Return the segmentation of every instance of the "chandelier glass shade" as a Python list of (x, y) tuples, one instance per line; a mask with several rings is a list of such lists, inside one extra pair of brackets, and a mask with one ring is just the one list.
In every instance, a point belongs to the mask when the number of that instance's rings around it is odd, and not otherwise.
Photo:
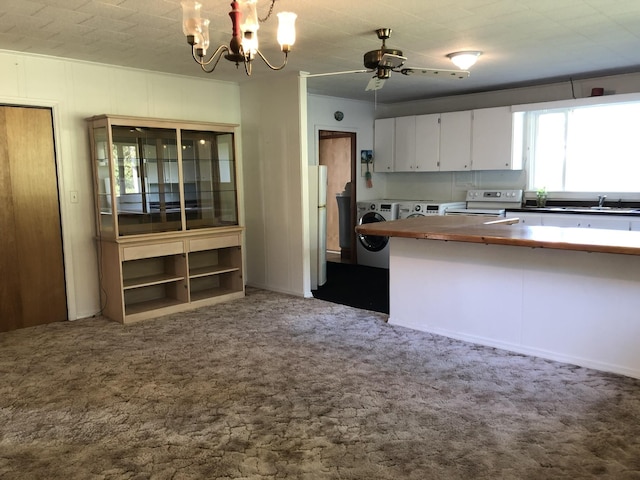
[(289, 53), (296, 39), (295, 22), (297, 15), (291, 12), (281, 12), (277, 14), (279, 22), (278, 26), (277, 39), (284, 56), (283, 63), (278, 66), (272, 65), (259, 50), (258, 33), (260, 23), (266, 21), (270, 16), (276, 0), (271, 0), (271, 5), (267, 16), (263, 19), (259, 18), (257, 12), (257, 0), (233, 0), (229, 14), (232, 24), (232, 35), (229, 45), (220, 45), (207, 59), (207, 52), (210, 46), (209, 33), (209, 20), (201, 17), (201, 3), (194, 0), (183, 0), (181, 3), (183, 15), (183, 31), (192, 49), (192, 56), (205, 72), (210, 73), (214, 71), (222, 57), (238, 65), (243, 64), (247, 75), (252, 75), (252, 62), (257, 57), (261, 58), (268, 67), (273, 70), (281, 70), (286, 66)]

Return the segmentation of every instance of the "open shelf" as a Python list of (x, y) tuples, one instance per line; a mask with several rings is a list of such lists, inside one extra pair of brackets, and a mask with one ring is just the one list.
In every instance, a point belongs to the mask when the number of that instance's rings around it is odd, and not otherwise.
[(157, 299), (131, 304), (126, 305), (125, 309), (126, 315), (133, 315), (146, 312), (181, 304), (185, 302), (174, 299), (168, 298), (160, 298), (162, 299)]
[(145, 277), (131, 279), (123, 281), (123, 289), (126, 290), (143, 287), (173, 282), (175, 281), (184, 280), (184, 276), (177, 276), (173, 274), (160, 274), (156, 275), (152, 275)]
[(206, 267), (194, 268), (190, 269), (189, 278), (195, 278), (226, 273), (231, 272), (239, 271), (239, 267), (213, 266), (211, 267)]
[(225, 288), (217, 287), (219, 288), (213, 288), (192, 292), (191, 297), (191, 302), (194, 302), (210, 298), (222, 296), (237, 293), (237, 291)]

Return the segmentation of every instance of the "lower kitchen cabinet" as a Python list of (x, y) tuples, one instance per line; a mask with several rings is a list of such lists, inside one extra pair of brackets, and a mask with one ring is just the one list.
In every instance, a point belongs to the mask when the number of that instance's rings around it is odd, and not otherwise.
[(539, 225), (548, 226), (578, 228), (593, 228), (617, 230), (640, 230), (640, 222), (636, 221), (631, 221), (625, 216), (565, 214), (547, 213), (542, 214), (538, 213), (520, 212), (506, 212), (506, 218), (520, 218), (520, 224), (531, 226)]
[(542, 215), (523, 212), (506, 212), (506, 218), (519, 218), (519, 223), (528, 226), (542, 226)]
[(103, 314), (110, 319), (124, 323), (128, 323), (244, 297), (243, 266), (241, 239), (241, 227), (230, 227), (207, 232), (200, 231), (158, 236), (149, 239), (149, 235), (114, 240), (100, 240), (101, 291)]
[(628, 218), (622, 217), (614, 218), (596, 215), (574, 215), (552, 214), (543, 215), (542, 224), (546, 226), (572, 227), (577, 228), (594, 228), (618, 230), (629, 230), (629, 226), (630, 222)]

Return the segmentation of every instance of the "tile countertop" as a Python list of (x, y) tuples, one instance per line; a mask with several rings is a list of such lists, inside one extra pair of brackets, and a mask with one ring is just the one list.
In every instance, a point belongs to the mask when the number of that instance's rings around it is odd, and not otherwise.
[(619, 231), (599, 229), (572, 228), (543, 226), (527, 226), (520, 224), (495, 223), (495, 218), (455, 216), (435, 216), (433, 217), (420, 217), (391, 221), (371, 223), (357, 226), (355, 231), (359, 234), (420, 239), (517, 246), (619, 254), (640, 255), (640, 231)]

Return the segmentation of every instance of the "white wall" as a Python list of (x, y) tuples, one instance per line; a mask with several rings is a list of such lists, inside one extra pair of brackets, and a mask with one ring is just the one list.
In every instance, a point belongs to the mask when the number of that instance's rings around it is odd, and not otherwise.
[(264, 80), (255, 79), (242, 85), (241, 89), (244, 185), (246, 212), (246, 253), (247, 266), (246, 285), (298, 295), (310, 295), (309, 229), (308, 162), (306, 136), (306, 78), (298, 78), (298, 72), (274, 73), (275, 77)]
[[(319, 130), (352, 132), (356, 133), (356, 151), (359, 159), (361, 150), (373, 150), (373, 142), (375, 107), (373, 103), (319, 95), (308, 95), (308, 123), (307, 127), (308, 135), (308, 156), (310, 165), (319, 165)], [(384, 174), (372, 173), (372, 188), (366, 188), (365, 178), (359, 175), (356, 186), (357, 200), (363, 200), (385, 197), (385, 187)], [(336, 110), (344, 113), (343, 121), (338, 121), (333, 117)]]
[[(111, 114), (240, 124), (240, 103), (239, 86), (233, 83), (179, 76), (7, 51), (0, 51), (0, 103), (53, 107), (59, 182), (69, 317), (74, 319), (92, 316), (100, 310), (90, 155), (87, 128), (83, 119), (94, 115)], [(79, 203), (70, 203), (71, 191), (78, 192)]]

